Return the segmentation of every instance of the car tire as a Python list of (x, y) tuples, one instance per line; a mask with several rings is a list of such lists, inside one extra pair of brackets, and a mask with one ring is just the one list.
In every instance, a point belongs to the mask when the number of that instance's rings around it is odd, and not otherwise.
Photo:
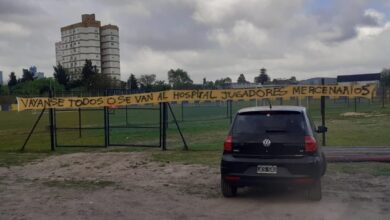
[(316, 180), (314, 184), (311, 186), (310, 187), (307, 192), (307, 198), (312, 201), (320, 201), (322, 198), (322, 193), (321, 180), (319, 179), (317, 180)]
[(226, 181), (222, 179), (221, 180), (221, 190), (224, 197), (235, 197), (237, 194), (237, 186), (234, 186), (230, 184)]

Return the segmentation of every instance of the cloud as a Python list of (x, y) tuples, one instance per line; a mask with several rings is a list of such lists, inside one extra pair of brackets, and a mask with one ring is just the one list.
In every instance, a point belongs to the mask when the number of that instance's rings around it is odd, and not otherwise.
[(338, 74), (379, 71), (388, 64), (387, 55), (388, 49), (390, 10), (386, 0), (326, 1), (326, 7), (318, 0), (180, 0), (123, 0), (109, 1), (101, 0), (65, 1), (42, 0), (38, 1), (26, 0), (0, 0), (0, 69), (7, 75), (13, 70), (20, 76), (23, 69), (36, 64), (39, 71), (43, 71), (50, 77), (55, 62), (54, 43), (60, 39), (60, 27), (79, 22), (83, 13), (95, 13), (98, 20), (105, 24), (109, 23), (118, 25), (120, 29), (121, 63), (122, 80), (126, 80), (130, 73), (139, 74), (156, 74), (159, 79), (166, 79), (168, 70), (172, 68), (184, 68), (196, 82), (201, 82), (203, 77), (212, 80), (228, 76), (235, 80), (239, 73), (244, 73), (251, 81), (258, 73), (260, 68), (265, 67), (273, 78), (296, 76), (300, 79), (315, 76), (334, 76)]
[(0, 21), (0, 35), (6, 35), (12, 37), (17, 37), (21, 36), (26, 37), (24, 36), (29, 36), (30, 34), (29, 30), (28, 30), (19, 24), (14, 23), (10, 22), (6, 22)]

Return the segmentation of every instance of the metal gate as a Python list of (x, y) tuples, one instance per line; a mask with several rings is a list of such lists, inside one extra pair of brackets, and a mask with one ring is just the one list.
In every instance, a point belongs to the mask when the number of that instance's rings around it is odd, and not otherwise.
[(107, 108), (107, 116), (108, 134), (107, 136), (108, 146), (127, 146), (150, 147), (162, 147), (162, 134), (161, 130), (162, 116), (161, 105), (150, 105), (148, 106), (138, 106), (112, 107)]
[(101, 147), (118, 146), (151, 147), (161, 147), (165, 150), (164, 139), (166, 135), (163, 119), (167, 120), (166, 112), (164, 118), (164, 105), (139, 106), (109, 107), (89, 109), (54, 109), (50, 110), (50, 130), (53, 141), (52, 145), (52, 149), (59, 147)]

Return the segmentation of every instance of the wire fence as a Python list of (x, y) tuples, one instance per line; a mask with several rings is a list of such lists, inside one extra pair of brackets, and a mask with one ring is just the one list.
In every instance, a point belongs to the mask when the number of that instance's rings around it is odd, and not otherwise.
[[(187, 102), (171, 104), (172, 110), (190, 148), (195, 149), (209, 149), (210, 145), (216, 145), (217, 140), (223, 140), (235, 113), (241, 108), (257, 106), (282, 105), (305, 106), (318, 124), (321, 120), (320, 107), (320, 100), (309, 98), (293, 98), (288, 99), (237, 101), (199, 102), (191, 103)], [(136, 145), (159, 146), (161, 140), (160, 127), (161, 116), (158, 105), (146, 105), (142, 106), (127, 106), (108, 109), (109, 121), (109, 141), (114, 145)], [(57, 146), (93, 146), (104, 147), (104, 138), (105, 121), (103, 108), (97, 109), (56, 110)], [(377, 95), (371, 99), (342, 97), (338, 98), (326, 98), (326, 118), (335, 118), (341, 114), (355, 112), (373, 112), (390, 107), (390, 96), (386, 90), (382, 93), (379, 89)], [(7, 130), (11, 131), (14, 138), (4, 136), (0, 147), (10, 149), (18, 149), (27, 135), (39, 112), (35, 110), (12, 114), (13, 120), (4, 113), (1, 114), (3, 124), (0, 128), (0, 132), (4, 135)], [(35, 133), (39, 136), (32, 139), (31, 148), (40, 150), (49, 148), (49, 120), (44, 116)], [(172, 115), (168, 116), (168, 134), (167, 145), (171, 148), (179, 148), (183, 146)], [(56, 93), (55, 96), (94, 96), (127, 94), (132, 91), (122, 90), (108, 91), (102, 91), (87, 93), (81, 91), (68, 93), (64, 92)]]

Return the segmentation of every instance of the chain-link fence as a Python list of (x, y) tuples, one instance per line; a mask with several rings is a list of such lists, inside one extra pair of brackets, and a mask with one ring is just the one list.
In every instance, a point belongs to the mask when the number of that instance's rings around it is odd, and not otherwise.
[[(110, 145), (131, 146), (161, 146), (161, 112), (159, 105), (148, 105), (144, 106), (126, 106), (115, 108), (107, 108), (107, 115), (103, 108), (93, 109), (55, 110), (56, 140), (58, 146), (95, 146), (104, 147), (106, 142), (105, 137), (107, 132)], [(320, 100), (308, 97), (303, 98), (293, 98), (285, 100), (281, 99), (268, 100), (201, 102), (191, 103), (187, 102), (179, 103), (171, 103), (172, 110), (190, 149), (209, 149), (211, 145), (219, 145), (224, 138), (234, 115), (241, 108), (257, 106), (282, 105), (294, 105), (305, 106), (311, 114), (317, 124), (321, 123)], [(377, 94), (373, 99), (344, 97), (336, 98), (326, 98), (325, 107), (326, 119), (340, 118), (340, 114), (353, 113), (375, 112), (390, 106), (390, 96), (387, 91), (378, 90)], [(2, 125), (0, 129), (1, 134), (12, 134), (3, 136), (0, 148), (18, 150), (28, 134), (30, 129), (38, 115), (40, 111), (10, 112), (1, 111), (0, 115)], [(50, 128), (47, 113), (44, 114), (29, 144), (29, 148), (40, 150), (50, 149)], [(175, 122), (169, 112), (167, 131), (167, 145), (171, 148), (182, 148), (183, 144)], [(80, 96), (78, 97), (127, 94), (131, 91), (125, 90), (114, 90), (110, 92), (97, 91), (88, 93), (80, 91), (54, 93), (54, 96)], [(10, 103), (2, 104), (2, 110), (10, 110)], [(10, 100), (9, 95), (5, 100)], [(108, 127), (108, 131), (104, 130)]]

